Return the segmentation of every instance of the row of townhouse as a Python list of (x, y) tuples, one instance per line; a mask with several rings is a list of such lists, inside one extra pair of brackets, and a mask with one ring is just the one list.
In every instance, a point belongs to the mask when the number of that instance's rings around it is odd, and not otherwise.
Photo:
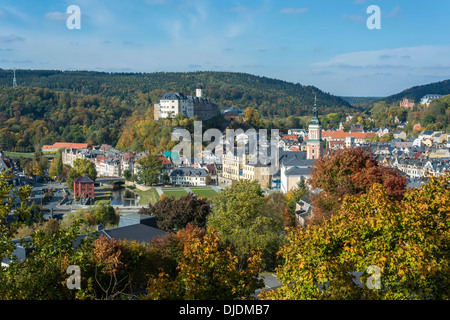
[(208, 174), (207, 169), (203, 168), (179, 167), (171, 171), (170, 176), (170, 182), (175, 185), (190, 186), (206, 186), (206, 178)]
[(273, 157), (277, 157), (277, 160), (273, 165), (270, 161), (272, 158), (269, 153), (268, 157), (257, 161), (249, 155), (247, 145), (243, 148), (234, 148), (224, 156), (222, 172), (218, 179), (219, 185), (225, 187), (231, 185), (234, 181), (245, 180), (256, 180), (262, 188), (268, 188), (277, 189), (285, 193), (289, 192), (291, 189), (296, 188), (301, 179), (308, 181), (310, 177), (310, 173), (314, 160), (307, 158), (307, 152), (299, 150), (297, 151), (286, 150), (283, 148), (275, 148)]
[(390, 161), (390, 165), (395, 168), (406, 174), (410, 178), (415, 179), (419, 179), (424, 177), (428, 174), (436, 177), (442, 175), (448, 170), (450, 170), (449, 160), (437, 159), (439, 160), (431, 159), (401, 159), (395, 158)]
[(98, 177), (122, 177), (125, 170), (129, 170), (135, 174), (136, 167), (135, 164), (137, 159), (137, 155), (132, 153), (123, 153), (111, 147), (107, 148), (103, 145), (102, 147), (86, 148), (66, 148), (62, 154), (62, 159), (63, 163), (72, 167), (76, 159), (87, 159), (94, 163), (96, 168)]
[(440, 131), (434, 131), (427, 130), (420, 132), (417, 139), (421, 142), (420, 143), (426, 146), (430, 146), (442, 144), (449, 141), (450, 135)]
[[(96, 168), (98, 177), (117, 177), (122, 178), (125, 170), (129, 170), (133, 174), (138, 174), (140, 170), (139, 159), (148, 155), (148, 152), (137, 153), (124, 153), (114, 149), (111, 146), (103, 145), (101, 147), (85, 148), (66, 148), (62, 155), (63, 163), (72, 166), (76, 159), (88, 159), (94, 163)], [(162, 173), (167, 171), (171, 184), (180, 185), (202, 186), (206, 185), (206, 176), (210, 175), (213, 185), (217, 179), (217, 165), (199, 164), (192, 159), (181, 159), (177, 152), (165, 152), (167, 153), (157, 155), (161, 161), (163, 168)], [(175, 166), (173, 160), (182, 160), (179, 167)]]

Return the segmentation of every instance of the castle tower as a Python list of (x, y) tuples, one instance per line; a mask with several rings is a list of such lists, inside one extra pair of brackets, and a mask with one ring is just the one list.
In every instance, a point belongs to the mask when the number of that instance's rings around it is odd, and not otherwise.
[(309, 124), (309, 128), (307, 144), (307, 159), (317, 159), (322, 156), (321, 143), (322, 139), (321, 138), (322, 129), (320, 121), (318, 117), (318, 109), (316, 105), (316, 97), (315, 99), (313, 111), (313, 117)]
[(200, 82), (198, 82), (198, 84), (196, 88), (196, 97), (198, 98), (202, 98), (202, 94), (203, 88)]

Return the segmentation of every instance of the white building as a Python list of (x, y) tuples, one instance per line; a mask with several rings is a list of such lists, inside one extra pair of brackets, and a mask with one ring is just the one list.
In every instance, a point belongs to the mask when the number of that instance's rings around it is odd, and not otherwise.
[(175, 117), (178, 113), (182, 113), (189, 118), (194, 116), (194, 101), (181, 93), (165, 93), (161, 99), (155, 104), (155, 112), (154, 116), (156, 120), (163, 118), (171, 118)]
[(201, 120), (206, 120), (211, 118), (220, 114), (218, 106), (212, 103), (209, 98), (203, 97), (203, 86), (199, 83), (196, 88), (196, 96), (185, 95), (181, 93), (165, 93), (161, 99), (156, 103), (154, 105), (154, 119), (156, 120), (174, 117), (180, 113), (184, 114), (188, 119), (196, 116)]
[(423, 105), (428, 106), (432, 100), (438, 99), (442, 97), (442, 95), (436, 94), (428, 94), (423, 97), (422, 98), (420, 103)]
[(206, 177), (208, 173), (207, 169), (201, 168), (195, 168), (181, 167), (174, 170), (170, 173), (170, 182), (176, 185), (181, 185), (202, 186), (206, 186)]

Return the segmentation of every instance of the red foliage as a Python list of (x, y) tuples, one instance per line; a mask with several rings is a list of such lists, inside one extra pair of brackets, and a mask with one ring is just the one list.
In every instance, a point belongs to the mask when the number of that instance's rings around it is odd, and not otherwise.
[(312, 177), (309, 184), (314, 188), (323, 190), (319, 194), (313, 195), (312, 198), (314, 209), (314, 217), (311, 222), (316, 223), (333, 215), (338, 214), (342, 201), (346, 195), (359, 195), (367, 192), (372, 185), (376, 183), (383, 185), (386, 188), (388, 195), (396, 199), (400, 199), (403, 195), (407, 184), (406, 178), (397, 171), (381, 164), (368, 152), (358, 147), (353, 149), (346, 148), (343, 150), (328, 154), (317, 161), (312, 171)]

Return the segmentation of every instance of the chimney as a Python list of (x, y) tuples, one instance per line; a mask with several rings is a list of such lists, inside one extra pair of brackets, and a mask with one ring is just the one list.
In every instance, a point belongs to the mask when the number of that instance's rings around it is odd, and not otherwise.
[(101, 223), (97, 225), (97, 231), (99, 231), (103, 230), (103, 226)]

